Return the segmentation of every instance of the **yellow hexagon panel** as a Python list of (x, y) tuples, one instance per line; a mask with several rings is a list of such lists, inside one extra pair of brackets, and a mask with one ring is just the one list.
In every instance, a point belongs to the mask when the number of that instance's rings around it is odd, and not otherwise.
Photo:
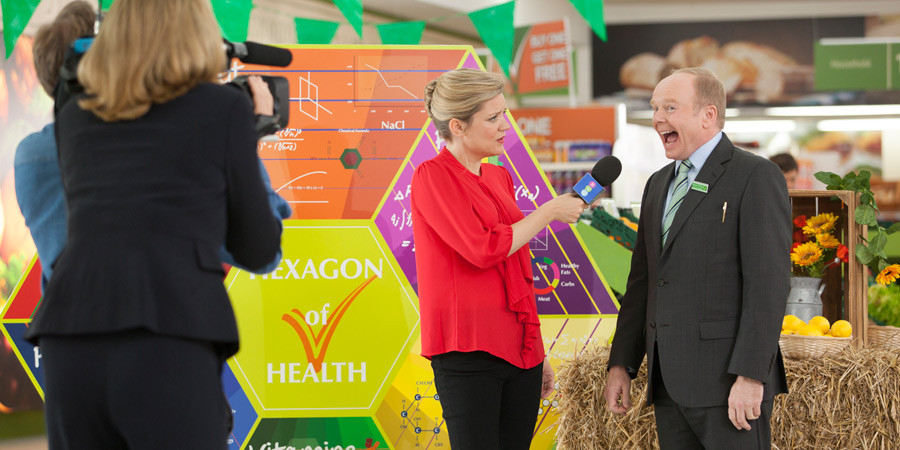
[(415, 338), (419, 321), (415, 294), (374, 225), (366, 221), (287, 221), (282, 238), (283, 261), (271, 274), (259, 275), (236, 269), (231, 271), (226, 281), (238, 321), (242, 349), (229, 363), (261, 417), (317, 417), (335, 415), (353, 415), (373, 409)]

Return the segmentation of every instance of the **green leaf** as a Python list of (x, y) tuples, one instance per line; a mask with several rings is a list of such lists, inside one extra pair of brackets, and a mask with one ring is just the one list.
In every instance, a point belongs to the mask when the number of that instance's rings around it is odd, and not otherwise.
[(869, 265), (873, 261), (874, 257), (870, 251), (868, 247), (862, 244), (858, 244), (855, 249), (856, 257), (859, 262), (864, 265)]
[(874, 237), (870, 237), (869, 244), (869, 250), (873, 255), (877, 255), (883, 252), (884, 247), (887, 242), (887, 235), (880, 230), (878, 230)]
[(894, 233), (900, 231), (900, 222), (896, 222), (887, 229), (886, 232), (889, 235)]
[(860, 224), (865, 225), (873, 226), (877, 226), (876, 213), (876, 209), (869, 205), (860, 205), (855, 212), (855, 221)]
[(861, 184), (867, 188), (870, 188), (870, 184), (871, 174), (872, 173), (867, 170), (860, 170), (858, 177)]
[(889, 266), (891, 264), (889, 264), (883, 259), (882, 259), (878, 261), (878, 270), (877, 270), (879, 273)]
[(831, 189), (830, 186), (837, 186), (841, 184), (841, 178), (837, 175), (831, 172), (821, 171), (814, 175), (817, 180), (827, 185), (829, 185), (829, 189)]
[(871, 205), (874, 199), (873, 195), (867, 193), (863, 193), (860, 197), (860, 204)]

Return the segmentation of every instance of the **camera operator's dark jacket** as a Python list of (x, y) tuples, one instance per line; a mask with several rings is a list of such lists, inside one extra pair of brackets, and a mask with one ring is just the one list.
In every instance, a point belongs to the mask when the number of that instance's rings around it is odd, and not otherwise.
[(69, 233), (66, 246), (58, 260), (42, 303), (26, 337), (34, 343), (43, 335), (87, 335), (134, 329), (213, 342), (225, 358), (237, 351), (238, 337), (234, 316), (222, 281), (224, 273), (217, 254), (223, 241), (237, 262), (251, 269), (271, 262), (280, 247), (280, 225), (270, 211), (256, 156), (257, 138), (251, 104), (246, 95), (232, 88), (208, 83), (197, 86), (185, 94), (166, 103), (152, 106), (144, 116), (134, 120), (105, 122), (71, 101), (61, 110), (56, 127), (61, 172), (66, 193)]

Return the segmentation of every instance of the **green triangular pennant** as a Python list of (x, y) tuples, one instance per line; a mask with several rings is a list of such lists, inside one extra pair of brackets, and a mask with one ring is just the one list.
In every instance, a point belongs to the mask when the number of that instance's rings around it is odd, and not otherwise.
[(503, 69), (509, 77), (509, 67), (512, 57), (515, 30), (513, 24), (515, 1), (511, 1), (507, 3), (473, 12), (468, 14), (480, 36), (484, 42)]
[(339, 23), (312, 19), (294, 18), (298, 44), (330, 44), (337, 30)]
[(362, 0), (333, 0), (334, 3), (353, 27), (359, 37), (362, 38), (362, 13), (363, 11)]
[(572, 5), (577, 9), (582, 16), (588, 23), (596, 35), (603, 41), (607, 42), (607, 32), (604, 18), (603, 5), (603, 0), (569, 0)]
[(252, 0), (212, 0), (212, 6), (217, 20), (225, 38), (231, 41), (240, 42), (246, 41), (251, 9), (252, 9)]
[(414, 22), (402, 22), (376, 25), (377, 30), (381, 38), (382, 44), (418, 45), (420, 43), (426, 23), (423, 21), (418, 21)]
[(101, 6), (101, 10), (106, 11), (108, 11), (110, 8), (114, 0), (102, 0)]
[(0, 4), (0, 8), (2, 8), (3, 22), (3, 34), (5, 49), (5, 58), (9, 58), (19, 37), (26, 26), (40, 1), (41, 0), (3, 0)]

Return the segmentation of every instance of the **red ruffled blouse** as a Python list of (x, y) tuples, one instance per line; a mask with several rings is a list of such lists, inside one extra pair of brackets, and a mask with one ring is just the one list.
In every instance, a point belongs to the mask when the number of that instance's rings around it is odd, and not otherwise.
[(530, 253), (527, 244), (507, 258), (512, 242), (512, 224), (524, 218), (515, 201), (512, 180), (507, 170), (494, 164), (481, 164), (481, 177), (471, 173), (445, 147), (436, 157), (416, 167), (411, 184), (411, 202), (417, 270), (422, 336), (422, 355), (426, 357), (453, 351), (467, 352), (484, 351), (503, 359), (520, 368), (531, 368), (543, 362), (544, 352), (534, 294)]

